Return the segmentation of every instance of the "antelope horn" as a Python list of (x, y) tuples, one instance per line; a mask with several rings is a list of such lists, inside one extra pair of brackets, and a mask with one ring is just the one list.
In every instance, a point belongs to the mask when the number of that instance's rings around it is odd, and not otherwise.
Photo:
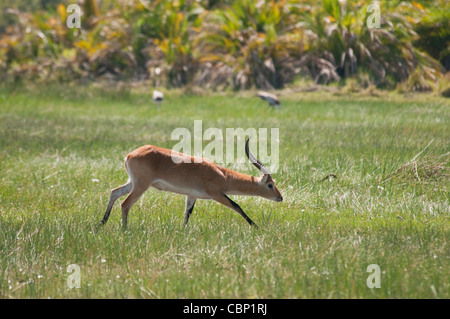
[(249, 147), (249, 139), (251, 138), (248, 138), (245, 146), (246, 155), (252, 164), (265, 175), (270, 175), (270, 173), (264, 165), (250, 152)]

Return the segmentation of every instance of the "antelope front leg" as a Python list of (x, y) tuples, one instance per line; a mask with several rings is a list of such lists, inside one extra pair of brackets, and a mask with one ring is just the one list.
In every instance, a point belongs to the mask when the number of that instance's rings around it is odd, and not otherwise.
[(218, 202), (234, 210), (240, 214), (250, 225), (256, 227), (254, 228), (258, 228), (258, 227), (243, 211), (239, 205), (232, 200), (227, 196), (223, 194), (221, 194), (213, 197), (211, 198)]
[(187, 196), (186, 199), (185, 214), (184, 223), (184, 227), (186, 227), (188, 223), (188, 221), (193, 210), (195, 203), (197, 199), (189, 196)]

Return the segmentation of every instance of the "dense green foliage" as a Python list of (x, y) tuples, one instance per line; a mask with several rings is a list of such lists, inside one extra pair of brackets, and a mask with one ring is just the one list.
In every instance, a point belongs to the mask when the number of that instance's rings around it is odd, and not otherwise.
[(95, 79), (101, 77), (125, 79), (148, 78), (157, 86), (176, 87), (192, 85), (214, 89), (279, 88), (303, 79), (324, 84), (354, 78), (360, 86), (374, 85), (380, 88), (394, 88), (400, 81), (410, 91), (425, 91), (434, 89), (443, 72), (449, 68), (450, 20), (450, 2), (444, 0), (422, 1), (379, 0), (381, 11), (381, 29), (369, 29), (366, 22), (371, 13), (367, 11), (370, 1), (342, 0), (290, 0), (276, 1), (230, 0), (226, 1), (160, 0), (151, 1), (137, 0), (100, 1), (87, 0), (78, 2), (82, 8), (82, 29), (68, 28), (66, 22), (70, 13), (65, 12), (67, 3), (55, 1), (31, 1), (28, 5), (21, 2), (4, 4), (4, 22), (0, 24), (0, 80), (12, 82), (22, 79), (37, 81), (70, 81), (74, 79)]
[[(166, 100), (158, 111), (146, 89), (133, 91), (113, 87), (107, 90), (73, 86), (64, 88), (50, 87), (35, 92), (0, 90), (0, 298), (123, 298), (450, 298), (449, 201), (450, 161), (448, 131), (450, 116), (448, 104), (444, 99), (419, 94), (409, 98), (388, 95), (383, 98), (340, 97), (317, 94), (283, 96), (283, 110), (275, 111), (248, 93), (195, 96), (166, 92)], [(193, 130), (193, 120), (203, 118), (204, 127), (268, 127), (280, 127), (280, 170), (273, 176), (285, 199), (281, 204), (258, 198), (237, 196), (233, 197), (260, 228), (254, 230), (234, 211), (212, 201), (198, 201), (188, 227), (183, 229), (184, 196), (149, 190), (130, 211), (127, 231), (121, 230), (119, 202), (114, 208), (109, 222), (101, 228), (96, 227), (104, 213), (111, 189), (124, 183), (128, 177), (123, 166), (123, 157), (135, 147), (149, 143), (170, 148), (178, 141), (171, 141), (171, 131), (179, 126)], [(366, 286), (367, 266), (375, 263), (381, 267), (381, 288), (371, 289)], [(80, 265), (81, 289), (67, 289), (67, 267), (72, 264)], [(247, 163), (238, 171), (258, 175), (256, 168)], [(323, 179), (332, 172), (337, 178)]]

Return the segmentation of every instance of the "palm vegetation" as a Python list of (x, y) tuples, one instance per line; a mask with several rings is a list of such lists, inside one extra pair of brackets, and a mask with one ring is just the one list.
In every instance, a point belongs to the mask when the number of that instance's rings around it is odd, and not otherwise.
[(374, 85), (380, 88), (394, 88), (400, 83), (409, 90), (430, 90), (449, 66), (450, 49), (449, 22), (450, 5), (444, 0), (422, 1), (379, 1), (381, 10), (381, 29), (369, 28), (366, 22), (370, 14), (367, 1), (345, 0), (303, 1), (245, 0), (212, 1), (126, 0), (102, 1), (101, 6), (94, 0), (78, 1), (83, 10), (83, 28), (67, 28), (66, 21), (68, 14), (64, 5), (55, 2), (41, 10), (34, 9), (30, 12), (4, 7), (9, 23), (0, 27), (0, 81), (13, 82), (24, 79), (58, 80), (91, 79), (102, 77), (123, 79), (138, 78), (150, 79), (155, 86), (177, 87), (196, 85), (214, 89), (232, 88), (236, 90), (252, 88), (273, 89), (281, 88), (303, 78), (322, 84), (334, 82), (345, 83), (346, 79), (355, 79), (361, 86)]

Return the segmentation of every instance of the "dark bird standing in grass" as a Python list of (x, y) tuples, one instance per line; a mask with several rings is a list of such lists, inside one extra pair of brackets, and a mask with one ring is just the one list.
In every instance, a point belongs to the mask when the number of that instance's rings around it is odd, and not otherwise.
[(277, 96), (273, 94), (266, 92), (262, 91), (258, 91), (257, 94), (258, 97), (268, 102), (270, 106), (275, 107), (276, 107), (279, 109), (281, 109), (281, 105), (279, 100)]
[(160, 104), (163, 100), (163, 96), (164, 97), (162, 92), (155, 90), (153, 92), (153, 101), (158, 105), (158, 109), (160, 108)]

